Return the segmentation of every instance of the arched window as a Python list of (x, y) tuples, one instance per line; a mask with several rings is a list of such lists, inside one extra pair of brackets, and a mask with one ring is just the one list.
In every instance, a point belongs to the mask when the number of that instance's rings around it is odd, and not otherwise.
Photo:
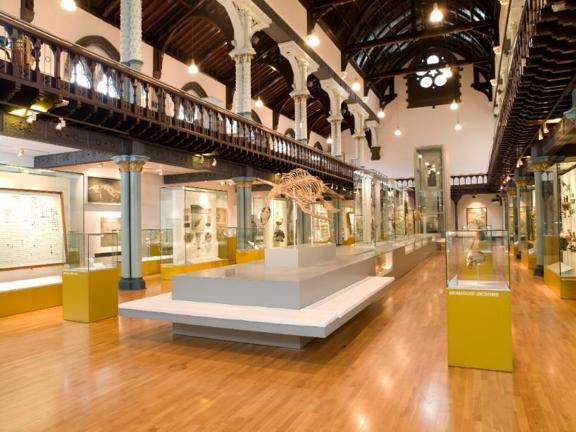
[(295, 133), (293, 129), (292, 128), (288, 128), (284, 133), (284, 135), (289, 136), (287, 137), (295, 138)]
[(193, 81), (186, 83), (183, 87), (182, 85), (182, 90), (184, 91), (200, 98), (204, 98), (208, 97), (207, 93), (206, 92), (203, 88), (198, 82)]
[(323, 151), (323, 148), (320, 142), (319, 143), (318, 141), (314, 143), (313, 147), (318, 150)]
[(70, 78), (70, 82), (82, 87), (87, 88), (91, 88), (91, 81), (89, 73), (87, 68), (82, 61), (78, 61), (73, 65)]

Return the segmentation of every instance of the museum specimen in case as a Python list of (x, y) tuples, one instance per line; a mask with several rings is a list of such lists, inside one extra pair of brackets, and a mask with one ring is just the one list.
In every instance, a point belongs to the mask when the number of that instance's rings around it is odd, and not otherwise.
[(120, 254), (119, 249), (119, 237), (117, 233), (93, 233), (71, 232), (69, 234), (66, 265), (65, 267), (67, 271), (83, 272), (90, 272), (98, 270), (111, 269), (118, 267)]
[[(223, 213), (228, 211), (228, 192), (221, 191), (177, 186), (175, 187), (163, 187), (160, 191), (162, 253), (163, 257), (162, 264), (175, 265), (191, 264), (215, 260), (219, 260), (219, 247), (217, 231), (218, 226), (217, 221), (223, 224)], [(171, 250), (171, 254), (167, 254), (167, 250)]]
[(553, 165), (543, 176), (543, 192), (545, 205), (544, 242), (544, 279), (546, 284), (559, 290), (562, 298), (569, 299), (576, 299), (576, 161), (569, 160)]
[(464, 289), (468, 288), (475, 289), (509, 289), (510, 284), (509, 253), (508, 233), (504, 230), (480, 230), (470, 231), (450, 231), (446, 233), (446, 267), (447, 287)]
[(450, 220), (449, 216), (450, 210), (450, 188), (449, 179), (446, 167), (446, 155), (443, 146), (429, 146), (425, 147), (415, 148), (415, 211), (418, 217), (416, 232), (423, 233), (445, 233), (446, 221)]

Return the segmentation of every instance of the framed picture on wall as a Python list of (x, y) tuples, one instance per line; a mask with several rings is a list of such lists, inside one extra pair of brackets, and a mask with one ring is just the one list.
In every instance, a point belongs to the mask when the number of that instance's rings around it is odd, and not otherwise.
[(87, 202), (97, 204), (120, 204), (120, 180), (116, 179), (96, 177), (87, 177)]
[[(107, 247), (116, 246), (116, 242), (117, 240), (119, 245), (121, 241), (120, 235), (121, 231), (121, 218), (107, 217), (100, 217), (100, 225), (101, 233), (110, 235), (105, 235), (101, 237), (101, 247)], [(112, 234), (110, 233), (116, 233), (117, 237)]]
[(468, 230), (479, 230), (487, 228), (487, 207), (482, 207), (480, 208), (466, 208), (466, 222)]

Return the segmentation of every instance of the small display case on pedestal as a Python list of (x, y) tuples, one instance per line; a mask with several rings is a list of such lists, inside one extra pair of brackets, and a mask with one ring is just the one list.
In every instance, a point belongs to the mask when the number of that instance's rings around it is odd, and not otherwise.
[(512, 371), (512, 353), (508, 233), (502, 230), (446, 232), (446, 256), (448, 331), (448, 362), (450, 366), (455, 366), (506, 371)]
[(67, 263), (62, 275), (63, 291), (63, 318), (70, 321), (91, 322), (113, 317), (118, 315), (118, 298), (117, 293), (119, 278), (119, 268), (118, 235), (114, 233), (97, 234), (81, 233), (69, 233)]

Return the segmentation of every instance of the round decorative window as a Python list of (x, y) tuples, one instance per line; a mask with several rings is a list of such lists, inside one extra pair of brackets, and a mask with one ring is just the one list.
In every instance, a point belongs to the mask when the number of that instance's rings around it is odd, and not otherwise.
[[(416, 79), (421, 87), (425, 89), (435, 88), (444, 86), (448, 81), (445, 75), (441, 73), (439, 69), (434, 69), (427, 71), (421, 71), (416, 73)], [(433, 65), (441, 63), (446, 63), (446, 59), (442, 56), (433, 54), (422, 60), (422, 65)]]

